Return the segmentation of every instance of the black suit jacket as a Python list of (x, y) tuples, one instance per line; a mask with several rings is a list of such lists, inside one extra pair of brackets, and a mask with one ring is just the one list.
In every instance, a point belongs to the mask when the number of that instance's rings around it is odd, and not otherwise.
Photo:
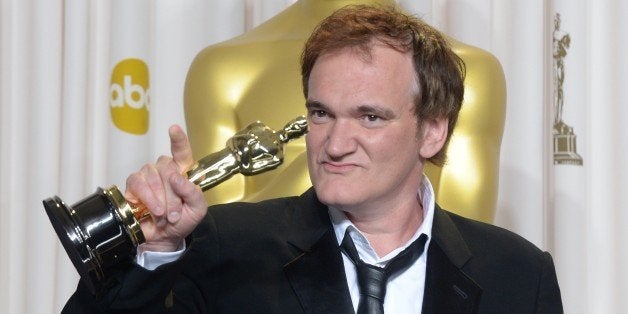
[[(179, 261), (161, 266), (154, 271), (148, 271), (135, 265), (127, 265), (118, 277), (113, 278), (110, 289), (95, 298), (81, 284), (64, 309), (67, 312), (116, 312), (237, 313), (353, 313), (341, 255), (326, 206), (318, 201), (312, 188), (300, 197), (282, 198), (254, 204), (236, 203), (211, 207), (205, 221), (194, 232), (187, 251)], [(435, 210), (431, 242), (429, 247), (423, 307), (423, 313), (562, 313), (560, 293), (551, 257), (524, 239), (506, 230), (464, 218), (442, 210), (438, 206)]]

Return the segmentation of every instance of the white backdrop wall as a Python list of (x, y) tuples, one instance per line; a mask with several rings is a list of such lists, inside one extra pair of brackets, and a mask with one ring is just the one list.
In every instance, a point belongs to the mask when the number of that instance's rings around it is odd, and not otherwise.
[[(268, 19), (295, 1), (287, 0), (143, 0), (139, 1), (57, 0), (0, 0), (0, 259), (0, 313), (58, 313), (79, 279), (55, 236), (41, 205), (41, 199), (57, 194), (69, 201), (79, 200), (100, 185), (114, 183), (123, 186), (126, 175), (148, 161), (168, 152), (167, 127), (174, 123), (183, 124), (182, 95), (186, 72), (195, 54), (205, 46), (236, 36)], [(506, 76), (508, 91), (506, 127), (502, 146), (498, 208), (495, 224), (512, 229), (554, 255), (567, 313), (627, 313), (628, 270), (627, 226), (628, 222), (628, 197), (622, 188), (628, 185), (628, 133), (622, 129), (628, 121), (628, 98), (624, 93), (628, 83), (628, 2), (619, 0), (401, 0), (404, 7), (455, 38), (494, 53), (502, 63)], [(145, 134), (122, 133), (112, 121), (110, 110), (112, 71), (119, 62), (129, 58), (140, 59), (147, 67), (145, 90), (149, 101)], [(554, 164), (552, 132), (555, 114), (553, 42), (556, 13), (561, 15), (560, 35), (571, 38), (563, 60), (563, 121), (573, 128), (582, 165)]]

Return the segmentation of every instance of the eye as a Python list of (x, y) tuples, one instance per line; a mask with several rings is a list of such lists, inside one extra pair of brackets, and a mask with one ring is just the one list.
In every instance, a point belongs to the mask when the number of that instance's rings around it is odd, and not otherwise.
[(379, 116), (371, 114), (368, 114), (364, 116), (365, 119), (370, 122), (375, 122), (381, 119)]
[(327, 121), (330, 117), (329, 113), (327, 111), (320, 109), (313, 109), (309, 111), (309, 115), (311, 122), (316, 123), (322, 123)]
[(365, 114), (361, 117), (364, 122), (371, 124), (376, 123), (380, 123), (384, 121), (385, 119), (379, 115), (375, 114)]
[(327, 116), (327, 112), (323, 110), (313, 110), (309, 113), (314, 117), (323, 117)]
[(368, 114), (364, 114), (360, 117), (361, 123), (364, 127), (369, 128), (377, 128), (381, 127), (385, 125), (387, 119), (378, 114), (366, 113)]

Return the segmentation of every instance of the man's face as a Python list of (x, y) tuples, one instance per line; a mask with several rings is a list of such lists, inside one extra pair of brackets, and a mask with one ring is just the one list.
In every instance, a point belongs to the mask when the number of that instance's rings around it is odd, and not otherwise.
[(309, 132), (306, 138), (310, 176), (318, 197), (323, 203), (348, 212), (397, 206), (402, 202), (415, 201), (423, 167), (422, 157), (433, 153), (423, 145), (424, 130), (419, 133), (413, 102), (418, 92), (411, 56), (394, 50), (383, 45), (375, 44), (372, 51), (372, 59), (355, 50), (346, 49), (322, 55), (318, 58), (309, 78), (309, 90), (307, 102)]

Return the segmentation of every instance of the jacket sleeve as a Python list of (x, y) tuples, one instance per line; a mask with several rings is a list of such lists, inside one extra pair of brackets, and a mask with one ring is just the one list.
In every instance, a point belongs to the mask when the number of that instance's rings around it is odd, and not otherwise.
[(111, 280), (107, 288), (97, 295), (93, 295), (80, 280), (77, 289), (65, 305), (62, 313), (110, 313), (134, 311), (140, 313), (162, 313), (167, 311), (172, 302), (171, 291), (176, 278), (180, 271), (180, 261), (165, 264), (152, 271), (147, 270), (135, 264), (129, 266), (121, 273)]
[[(162, 265), (151, 271), (132, 262), (121, 266), (121, 270), (115, 277), (111, 278), (107, 288), (97, 295), (93, 295), (82, 282), (79, 282), (77, 289), (65, 305), (62, 313), (160, 313), (176, 311), (183, 308), (187, 314), (202, 311), (206, 306), (206, 301), (199, 289), (209, 290), (207, 286), (201, 287), (195, 282), (199, 279), (186, 274), (186, 270), (195, 272), (203, 270), (201, 274), (211, 272), (210, 264), (217, 258), (218, 252), (215, 236), (215, 227), (212, 217), (208, 214), (203, 222), (197, 227), (192, 236), (187, 238), (187, 249), (181, 258), (176, 261)], [(215, 280), (211, 274), (206, 274), (205, 282), (209, 285)]]

